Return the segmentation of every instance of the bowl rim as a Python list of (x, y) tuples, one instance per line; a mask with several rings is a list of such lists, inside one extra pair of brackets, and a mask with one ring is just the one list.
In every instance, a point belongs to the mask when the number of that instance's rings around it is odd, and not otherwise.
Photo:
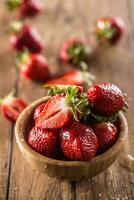
[(50, 97), (51, 96), (46, 96), (35, 101), (24, 109), (22, 113), (19, 116), (16, 122), (15, 127), (15, 133), (16, 141), (18, 145), (21, 150), (25, 151), (26, 154), (28, 154), (35, 159), (38, 160), (46, 165), (46, 164), (51, 165), (68, 166), (72, 167), (76, 167), (82, 165), (86, 166), (92, 163), (93, 162), (98, 163), (98, 162), (106, 160), (114, 155), (117, 150), (123, 146), (125, 142), (127, 137), (128, 127), (126, 119), (124, 115), (120, 110), (119, 115), (119, 120), (121, 123), (122, 124), (120, 133), (118, 138), (115, 144), (109, 149), (105, 152), (92, 158), (91, 160), (87, 161), (69, 161), (59, 160), (47, 157), (43, 155), (42, 155), (31, 148), (27, 143), (23, 135), (23, 128), (25, 119), (28, 113), (29, 114), (31, 112), (40, 104), (47, 101)]

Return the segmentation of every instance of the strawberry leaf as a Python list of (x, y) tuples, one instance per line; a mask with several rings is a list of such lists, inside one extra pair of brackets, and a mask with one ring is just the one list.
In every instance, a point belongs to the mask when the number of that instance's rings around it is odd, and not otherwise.
[(11, 11), (12, 11), (19, 7), (21, 3), (21, 1), (19, 0), (9, 0), (7, 1), (6, 2), (7, 8)]
[(79, 43), (77, 44), (73, 44), (73, 46), (68, 49), (68, 53), (70, 57), (73, 61), (73, 62), (78, 64), (79, 62), (85, 60), (90, 53), (91, 53), (91, 49), (85, 44)]
[(21, 31), (23, 24), (21, 21), (12, 21), (9, 26), (9, 29), (11, 33), (16, 33)]
[(16, 94), (16, 92), (14, 88), (12, 91), (3, 98), (0, 98), (0, 104), (2, 104), (5, 100), (10, 99), (10, 98), (15, 96)]
[(16, 58), (15, 62), (16, 60), (16, 66), (19, 67), (20, 67), (20, 65), (25, 63), (29, 58), (30, 55), (28, 49), (26, 49), (22, 52), (17, 53)]
[(81, 74), (82, 72), (84, 83), (85, 81), (85, 85), (88, 87), (92, 85), (92, 81), (95, 80), (95, 76), (92, 74), (88, 72), (88, 67), (87, 62), (86, 64), (83, 60), (81, 63), (80, 61), (80, 65), (82, 69)]
[(111, 39), (114, 35), (116, 33), (116, 29), (113, 27), (111, 27), (111, 23), (108, 21), (110, 20), (106, 20), (103, 22), (103, 26), (100, 28), (99, 26), (97, 30), (97, 35), (96, 35), (98, 40), (109, 39)]
[(117, 121), (118, 115), (119, 117), (119, 112), (118, 112), (113, 115), (109, 117), (100, 116), (93, 113), (91, 113), (92, 117), (98, 121), (99, 122), (112, 122), (112, 123), (116, 121)]
[[(63, 93), (67, 95), (71, 95), (73, 96), (78, 93), (79, 90), (77, 86), (70, 85), (66, 85), (52, 84), (45, 84), (43, 87), (46, 89), (48, 89), (48, 94), (49, 96), (53, 96), (57, 94), (61, 94)], [(71, 96), (70, 97), (71, 99)]]

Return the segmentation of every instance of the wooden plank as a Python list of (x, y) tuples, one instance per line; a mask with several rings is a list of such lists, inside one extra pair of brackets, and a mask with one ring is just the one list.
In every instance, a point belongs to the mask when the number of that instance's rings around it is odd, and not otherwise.
[[(11, 172), (10, 182), (9, 199), (15, 199), (13, 200), (24, 199), (49, 199), (47, 200), (54, 199), (66, 199), (64, 200), (74, 199), (74, 191), (73, 182), (72, 184), (68, 182), (64, 181), (62, 182), (58, 180), (50, 178), (32, 169), (22, 156), (14, 140), (13, 149), (12, 161)], [(57, 57), (58, 52), (62, 41), (64, 41), (66, 36), (66, 26), (64, 23), (63, 14), (63, 10), (67, 7), (63, 4), (61, 7), (60, 1), (55, 0), (50, 4), (49, 0), (44, 4), (47, 6), (45, 13), (41, 16), (35, 19), (30, 21), (30, 23), (34, 24), (39, 30), (44, 37), (47, 42), (47, 49), (43, 52), (49, 60), (51, 70), (52, 74), (59, 73), (66, 69), (61, 66), (61, 64), (58, 68), (59, 63)], [(18, 95), (21, 96), (30, 103), (35, 100), (45, 95), (46, 94), (39, 84), (34, 83), (31, 81), (23, 79), (25, 78), (20, 78), (18, 90)], [(68, 31), (68, 35), (70, 33), (71, 27), (71, 23)], [(59, 31), (62, 27), (63, 31), (63, 35)], [(57, 11), (61, 12), (57, 15)], [(54, 18), (56, 14), (57, 18)]]
[[(0, 51), (0, 98), (2, 98), (6, 95), (15, 87), (16, 77), (16, 70), (14, 66), (12, 56), (13, 56), (11, 50), (9, 49), (8, 38), (7, 30), (8, 26), (8, 19), (6, 18), (4, 6), (0, 3), (0, 25), (1, 29), (0, 34), (0, 46), (1, 44)], [(12, 144), (12, 128), (11, 124), (0, 115), (0, 199), (4, 199), (4, 197), (6, 197), (8, 181), (8, 178), (10, 166), (10, 155)]]
[[(127, 53), (124, 51), (118, 50), (120, 51), (115, 53), (117, 54), (112, 56), (110, 52), (107, 52), (105, 56), (105, 60), (103, 57), (99, 62), (99, 66), (98, 63), (94, 63), (93, 68), (97, 69), (96, 70), (96, 74), (102, 74), (99, 78), (99, 82), (104, 81), (109, 81), (114, 83), (120, 86), (128, 95), (129, 106), (130, 108), (126, 116), (128, 121), (129, 127), (129, 148), (132, 155), (134, 155), (133, 148), (134, 139), (133, 132), (133, 114), (134, 110), (133, 105), (134, 101), (133, 86), (132, 81), (133, 83), (133, 76), (134, 70), (132, 67), (134, 62), (133, 53)], [(98, 176), (93, 179), (95, 183), (93, 187), (91, 185), (89, 181), (89, 183), (85, 181), (84, 182), (80, 182), (76, 184), (76, 190), (77, 198), (79, 199), (88, 199), (90, 193), (91, 197), (89, 198), (98, 199), (108, 199), (112, 197), (113, 199), (120, 198), (124, 198), (129, 197), (129, 199), (133, 199), (134, 195), (133, 192), (134, 182), (131, 181), (134, 180), (134, 174), (131, 173), (126, 171), (122, 168), (120, 167), (118, 162), (117, 162), (105, 172)], [(85, 196), (82, 198), (81, 195), (85, 193)], [(125, 54), (125, 58), (123, 58), (124, 53)], [(121, 74), (121, 76), (118, 75)]]
[[(99, 82), (104, 81), (109, 81), (114, 83), (120, 86), (123, 90), (127, 92), (128, 96), (131, 97), (129, 100), (132, 104), (133, 95), (133, 79), (132, 75), (134, 71), (131, 66), (133, 66), (134, 61), (133, 54), (127, 53), (127, 49), (128, 50), (132, 49), (132, 36), (131, 27), (129, 22), (128, 11), (126, 10), (127, 6), (127, 1), (105, 1), (101, 1), (101, 5), (96, 3), (95, 1), (82, 2), (80, 7), (78, 2), (77, 0), (77, 4), (82, 10), (78, 12), (84, 13), (84, 7), (82, 4), (84, 4), (89, 8), (90, 12), (90, 20), (91, 22), (101, 15), (115, 15), (120, 16), (124, 20), (127, 25), (127, 30), (126, 37), (123, 39), (118, 47), (101, 54), (99, 59), (95, 61), (91, 69), (94, 73), (99, 81)], [(134, 174), (125, 171), (120, 167), (118, 162), (105, 172), (96, 177), (88, 182), (84, 181), (76, 184), (76, 197), (79, 199), (98, 199), (132, 199), (134, 198), (132, 189), (134, 185), (129, 183), (134, 179)], [(129, 138), (131, 152), (132, 154), (133, 149), (132, 147), (134, 139), (133, 135), (130, 133), (133, 133), (133, 128), (132, 123), (133, 119), (132, 114), (133, 116), (133, 108), (131, 109), (127, 115), (128, 122), (130, 127)], [(87, 19), (87, 12), (85, 12), (85, 19)], [(94, 180), (94, 186), (91, 185)], [(120, 49), (123, 48), (124, 50)]]
[[(125, 39), (120, 43), (120, 47), (126, 48), (124, 52), (117, 49), (115, 54), (111, 56), (111, 52), (107, 52), (102, 58), (92, 63), (93, 65), (90, 69), (97, 77), (99, 81), (110, 81), (121, 86), (121, 88), (127, 91), (128, 95), (132, 95), (133, 91), (132, 87), (133, 71), (132, 66), (134, 62), (132, 54), (126, 54), (126, 50), (131, 49), (131, 29), (128, 20), (128, 14), (126, 10), (127, 5), (125, 0), (123, 1), (110, 1), (102, 0), (101, 5), (92, 0), (86, 0), (82, 1), (78, 0), (70, 0), (61, 2), (60, 0), (54, 0), (52, 4), (49, 0), (45, 1), (46, 9), (45, 13), (32, 21), (30, 22), (37, 26), (47, 42), (47, 49), (43, 52), (49, 59), (52, 73), (57, 72), (57, 67), (59, 64), (57, 57), (59, 49), (64, 40), (71, 36), (83, 36), (88, 38), (92, 29), (92, 24), (95, 19), (101, 15), (106, 14), (120, 15), (124, 19), (128, 26), (128, 33)], [(32, 170), (28, 163), (24, 159), (20, 153), (14, 140), (10, 184), (9, 199), (63, 199), (67, 200), (72, 199), (100, 199), (123, 198), (128, 197), (133, 200), (133, 175), (125, 171), (117, 164), (113, 165), (110, 169), (93, 179), (76, 183), (62, 182), (45, 176), (36, 171)], [(37, 99), (45, 94), (43, 90), (39, 88), (39, 85), (25, 80), (21, 77), (19, 85), (19, 95), (26, 99), (28, 102), (32, 102), (33, 100)], [(129, 121), (129, 125), (132, 126), (132, 121), (133, 107), (127, 117)], [(134, 141), (133, 135), (131, 136), (129, 141)], [(133, 127), (130, 128), (130, 134), (133, 130)], [(121, 79), (118, 78), (121, 73)], [(59, 68), (61, 72), (61, 64)]]

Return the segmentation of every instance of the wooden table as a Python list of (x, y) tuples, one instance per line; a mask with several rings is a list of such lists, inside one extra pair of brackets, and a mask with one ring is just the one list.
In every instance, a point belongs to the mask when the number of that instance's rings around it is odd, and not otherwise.
[[(49, 60), (52, 73), (62, 72), (65, 68), (58, 61), (57, 57), (59, 49), (64, 40), (71, 36), (83, 36), (89, 39), (95, 19), (101, 15), (115, 15), (119, 16), (125, 21), (127, 28), (126, 35), (117, 48), (106, 52), (90, 64), (90, 71), (96, 75), (98, 82), (105, 81), (109, 81), (119, 85), (128, 94), (129, 108), (128, 114), (126, 114), (129, 126), (129, 145), (130, 153), (134, 156), (134, 128), (133, 124), (134, 116), (134, 60), (133, 52), (134, 48), (134, 0), (102, 0), (98, 1), (92, 0), (45, 0), (44, 3), (46, 8), (44, 14), (32, 20), (31, 23), (35, 25), (43, 36), (47, 44), (46, 52), (43, 52)], [(17, 200), (29, 199), (30, 200), (61, 200), (59, 199), (68, 200), (74, 199), (81, 200), (108, 200), (134, 200), (134, 174), (129, 172), (121, 167), (118, 162), (112, 165), (107, 171), (88, 181), (74, 182), (60, 181), (46, 176), (31, 168), (31, 167), (22, 156), (15, 141), (14, 132), (14, 127), (7, 121), (0, 116), (0, 200), (6, 199)], [(0, 0), (0, 25), (1, 29), (0, 34), (0, 97), (2, 97), (8, 93), (13, 87), (17, 90), (17, 95), (23, 98), (29, 103), (45, 95), (45, 91), (38, 84), (20, 77), (16, 70), (14, 60), (14, 54), (11, 49), (9, 49), (7, 29), (9, 20), (14, 17), (5, 10), (4, 5), (4, 1)]]

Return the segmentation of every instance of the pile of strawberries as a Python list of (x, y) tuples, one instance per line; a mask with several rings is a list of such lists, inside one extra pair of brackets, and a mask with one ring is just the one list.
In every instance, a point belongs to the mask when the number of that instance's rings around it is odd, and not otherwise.
[[(116, 142), (120, 130), (117, 122), (119, 113), (126, 105), (124, 95), (118, 87), (110, 83), (92, 84), (94, 76), (85, 70), (91, 57), (93, 56), (102, 45), (111, 46), (117, 44), (124, 32), (124, 23), (119, 17), (101, 17), (96, 22), (93, 33), (95, 37), (95, 41), (88, 41), (83, 38), (69, 38), (60, 49), (59, 56), (60, 61), (64, 64), (70, 64), (76, 67), (56, 78), (52, 79), (47, 58), (40, 52), (47, 47), (43, 39), (35, 28), (25, 21), (26, 18), (35, 16), (43, 11), (43, 4), (38, 0), (7, 0), (7, 5), (10, 10), (16, 10), (17, 17), (19, 20), (10, 23), (10, 46), (17, 52), (16, 59), (16, 65), (19, 69), (21, 75), (26, 78), (33, 80), (33, 81), (46, 83), (44, 87), (49, 90), (49, 97), (48, 101), (40, 105), (35, 109), (33, 118), (34, 126), (28, 136), (28, 144), (36, 151), (44, 155), (52, 158), (70, 160), (89, 160), (95, 156), (106, 151), (108, 149)], [(0, 100), (1, 106), (1, 112), (10, 121), (15, 122), (20, 114), (28, 104), (22, 99), (13, 95), (15, 94), (10, 94), (5, 98)]]
[(34, 112), (33, 118), (35, 126), (33, 127), (28, 136), (28, 144), (36, 151), (44, 155), (52, 158), (61, 159), (87, 161), (94, 157), (96, 155), (105, 151), (111, 147), (116, 141), (118, 137), (119, 131), (119, 126), (116, 125), (119, 113), (125, 106), (125, 99), (123, 94), (119, 88), (115, 85), (109, 83), (95, 84), (88, 88), (87, 93), (78, 86), (70, 86), (50, 85), (50, 92), (52, 95), (48, 101), (38, 106), (37, 107)]

